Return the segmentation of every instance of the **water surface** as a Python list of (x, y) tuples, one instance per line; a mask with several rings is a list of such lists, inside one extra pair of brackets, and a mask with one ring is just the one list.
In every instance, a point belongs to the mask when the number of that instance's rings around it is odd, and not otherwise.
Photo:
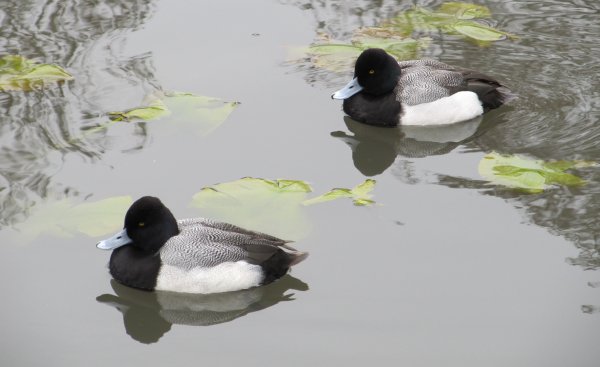
[[(440, 1), (152, 1), (3, 1), (0, 10), (0, 54), (20, 54), (37, 61), (57, 63), (73, 74), (74, 81), (33, 93), (0, 93), (0, 211), (2, 322), (0, 365), (11, 366), (215, 364), (226, 365), (318, 365), (507, 366), (596, 366), (600, 357), (597, 346), (600, 335), (599, 245), (600, 179), (597, 167), (575, 172), (589, 182), (580, 188), (557, 188), (533, 195), (510, 191), (484, 182), (477, 172), (478, 163), (489, 150), (547, 160), (576, 159), (599, 161), (600, 74), (599, 7), (596, 1), (477, 1), (491, 8), (495, 25), (519, 37), (483, 47), (456, 37), (436, 33), (421, 56), (491, 73), (520, 94), (518, 100), (477, 120), (446, 131), (384, 130), (364, 126), (344, 118), (340, 104), (328, 98), (352, 73), (328, 73), (289, 57), (289, 47), (311, 44), (323, 32), (346, 42), (357, 27), (370, 26), (416, 4), (434, 9)], [(108, 254), (94, 248), (100, 238), (78, 234), (65, 238), (49, 233), (32, 233), (27, 224), (44, 208), (65, 199), (74, 205), (127, 194), (135, 198), (148, 194), (159, 196), (179, 218), (204, 215), (189, 202), (201, 187), (246, 176), (307, 180), (319, 194), (333, 187), (352, 187), (368, 177), (376, 178), (375, 200), (382, 205), (360, 208), (341, 200), (305, 208), (311, 230), (298, 237), (297, 247), (312, 254), (286, 278), (268, 287), (227, 295), (200, 297), (138, 292), (111, 282), (107, 269)], [(113, 124), (109, 129), (92, 130), (106, 122), (106, 113), (139, 106), (148, 96), (162, 90), (180, 90), (242, 103), (211, 135), (196, 135), (159, 122)]]

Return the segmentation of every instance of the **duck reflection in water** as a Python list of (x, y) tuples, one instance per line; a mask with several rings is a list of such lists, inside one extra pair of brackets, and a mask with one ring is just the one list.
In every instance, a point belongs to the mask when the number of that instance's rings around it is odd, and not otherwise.
[(492, 127), (498, 125), (498, 120), (493, 119), (493, 111), (484, 117), (480, 116), (470, 120), (454, 124), (437, 126), (403, 126), (391, 128), (385, 127), (376, 127), (363, 124), (345, 116), (344, 121), (348, 129), (353, 135), (340, 131), (331, 132), (331, 136), (342, 140), (351, 148), (354, 165), (364, 176), (373, 176), (381, 174), (393, 164), (397, 156), (402, 156), (410, 158), (420, 158), (433, 155), (440, 155), (448, 153), (458, 146), (465, 144), (479, 136)]
[(294, 293), (288, 290), (305, 291), (309, 289), (307, 284), (288, 274), (277, 281), (268, 285), (239, 291), (213, 294), (198, 294), (180, 293), (160, 291), (148, 292), (124, 286), (112, 279), (111, 286), (116, 294), (104, 294), (97, 297), (97, 301), (115, 308), (122, 313), (126, 333), (139, 342), (148, 344), (157, 342), (162, 336), (170, 330), (172, 325), (208, 326), (228, 322), (252, 312), (268, 308), (282, 301), (289, 301), (294, 300)]

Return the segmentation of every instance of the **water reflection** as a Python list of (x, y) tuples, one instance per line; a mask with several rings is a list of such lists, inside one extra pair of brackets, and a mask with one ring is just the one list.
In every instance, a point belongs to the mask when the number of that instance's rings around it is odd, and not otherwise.
[[(45, 0), (30, 1), (4, 0), (0, 12), (0, 48), (3, 54), (19, 54), (35, 61), (59, 64), (75, 77), (75, 81), (37, 91), (0, 93), (0, 139), (2, 143), (0, 154), (0, 226), (10, 225), (25, 219), (34, 204), (41, 199), (50, 196), (58, 198), (80, 194), (77, 189), (53, 181), (52, 177), (63, 166), (66, 155), (75, 154), (89, 162), (94, 162), (108, 149), (115, 149), (115, 141), (104, 131), (93, 135), (84, 133), (83, 128), (103, 123), (107, 120), (103, 115), (107, 108), (118, 109), (137, 105), (146, 94), (159, 88), (149, 54), (123, 57), (121, 49), (128, 33), (141, 27), (154, 12), (152, 0), (112, 0), (99, 2), (94, 0), (72, 0), (64, 2)], [(127, 150), (144, 145), (147, 135), (143, 126), (130, 127), (127, 141), (122, 143), (119, 149)]]
[[(563, 187), (550, 189), (538, 194), (528, 194), (507, 188), (494, 186), (488, 182), (447, 175), (436, 175), (434, 181), (439, 184), (454, 188), (468, 188), (478, 190), (481, 194), (495, 196), (503, 199), (523, 214), (527, 221), (549, 230), (552, 234), (563, 237), (574, 244), (580, 251), (579, 256), (567, 259), (568, 263), (587, 269), (600, 269), (600, 239), (598, 235), (600, 228), (597, 218), (600, 211), (600, 189), (596, 183), (600, 181), (600, 173), (596, 167), (577, 170), (577, 175), (583, 178), (588, 182), (586, 186), (573, 188)], [(476, 149), (477, 140), (466, 146)]]
[[(466, 42), (457, 37), (440, 33), (427, 33), (432, 39), (430, 47), (422, 52), (422, 57), (432, 57), (448, 63), (490, 72), (508, 85), (519, 97), (499, 120), (500, 126), (461, 142), (467, 151), (495, 151), (507, 154), (524, 154), (544, 160), (579, 159), (600, 161), (600, 92), (597, 81), (600, 70), (600, 43), (596, 42), (600, 24), (597, 20), (599, 8), (597, 0), (552, 0), (548, 1), (480, 1), (476, 3), (488, 6), (500, 28), (518, 36), (518, 40), (497, 42), (485, 47)], [(577, 189), (559, 188), (536, 195), (525, 195), (494, 187), (483, 181), (440, 175), (433, 181), (451, 187), (470, 188), (502, 198), (522, 212), (527, 221), (548, 229), (551, 233), (564, 237), (580, 250), (579, 256), (568, 259), (568, 263), (588, 269), (598, 269), (600, 265), (600, 223), (597, 219), (600, 214), (600, 173), (596, 168), (577, 172), (589, 182), (586, 186)], [(332, 38), (348, 41), (353, 30), (363, 26), (372, 26), (413, 5), (434, 8), (443, 1), (369, 1), (365, 0), (324, 2), (305, 0), (280, 1), (298, 7), (313, 15), (316, 31), (328, 33)], [(398, 136), (394, 139), (381, 133), (362, 131), (347, 123), (354, 136), (341, 132), (331, 134), (346, 141), (352, 149), (355, 166), (366, 175), (376, 175), (387, 169), (394, 161), (395, 154), (414, 157), (451, 151), (456, 142), (422, 145), (414, 151), (408, 147), (421, 140)], [(417, 159), (403, 159), (392, 165), (392, 175), (411, 184), (420, 182)], [(308, 68), (304, 71), (308, 83), (334, 84), (340, 76)]]
[(292, 301), (294, 294), (289, 290), (305, 291), (309, 289), (308, 285), (290, 275), (286, 275), (279, 280), (266, 286), (239, 291), (207, 295), (166, 292), (146, 292), (124, 286), (112, 279), (110, 284), (116, 295), (104, 294), (97, 297), (98, 302), (114, 307), (123, 314), (123, 320), (126, 332), (134, 339), (142, 343), (154, 343), (170, 330), (172, 325), (208, 326), (228, 322), (253, 312), (265, 309), (283, 301)]
[(345, 115), (344, 121), (348, 129), (353, 135), (340, 131), (331, 132), (331, 136), (341, 140), (349, 146), (352, 152), (352, 157), (355, 167), (363, 174), (367, 176), (374, 176), (382, 173), (390, 167), (395, 161), (397, 156), (412, 158), (419, 158), (428, 156), (445, 154), (475, 138), (491, 127), (496, 125), (502, 121), (491, 117), (486, 119), (480, 117), (453, 125), (431, 127), (413, 126), (406, 126), (395, 128), (385, 128), (369, 126), (355, 121)]

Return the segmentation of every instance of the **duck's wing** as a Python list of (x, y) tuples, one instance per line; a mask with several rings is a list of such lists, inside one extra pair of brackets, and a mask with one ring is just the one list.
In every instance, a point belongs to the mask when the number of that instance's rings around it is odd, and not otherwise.
[(489, 109), (496, 108), (511, 99), (512, 95), (509, 90), (494, 78), (482, 73), (468, 69), (453, 66), (434, 60), (424, 59), (398, 62), (402, 69), (397, 91), (397, 100), (408, 105), (415, 105), (434, 101), (461, 91), (470, 91), (476, 93), (484, 108)]
[(273, 242), (273, 244), (280, 243), (282, 245), (286, 243), (292, 242), (275, 237), (261, 232), (249, 230), (243, 228), (229, 223), (221, 222), (210, 219), (204, 218), (193, 218), (189, 219), (178, 220), (178, 224), (180, 228), (200, 225), (224, 231), (229, 232), (237, 233), (247, 235), (254, 238), (260, 238), (269, 241)]
[(235, 262), (243, 260), (253, 264), (261, 264), (270, 258), (282, 248), (292, 255), (297, 253), (300, 257), (302, 253), (285, 244), (289, 242), (275, 237), (258, 232), (248, 230), (229, 224), (206, 219), (189, 219), (179, 221), (180, 234), (171, 238), (160, 250), (161, 261), (166, 264), (188, 269), (199, 267), (211, 267), (226, 262)]

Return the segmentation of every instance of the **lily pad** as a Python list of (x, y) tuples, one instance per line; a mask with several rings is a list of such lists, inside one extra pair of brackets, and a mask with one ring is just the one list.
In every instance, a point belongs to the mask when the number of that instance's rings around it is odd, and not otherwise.
[(15, 226), (16, 230), (20, 231), (32, 239), (42, 234), (48, 234), (61, 237), (70, 237), (78, 233), (93, 237), (101, 236), (115, 232), (122, 227), (124, 215), (133, 201), (130, 196), (113, 197), (97, 201), (78, 204), (73, 204), (72, 200), (68, 199), (42, 204), (38, 207), (34, 207), (34, 211), (28, 220)]
[(214, 130), (223, 123), (240, 103), (224, 101), (218, 98), (198, 95), (190, 93), (175, 92), (166, 94), (164, 101), (166, 105), (173, 113), (172, 117), (173, 122), (188, 123), (193, 130), (201, 135), (206, 135)]
[(271, 180), (259, 178), (246, 177), (235, 181), (217, 184), (203, 188), (193, 196), (191, 205), (203, 210), (201, 215), (233, 223), (243, 227), (269, 233), (285, 239), (296, 239), (306, 236), (310, 229), (310, 224), (306, 216), (304, 206), (322, 202), (334, 200), (338, 198), (351, 198), (357, 206), (369, 205), (373, 203), (370, 193), (375, 185), (375, 181), (369, 179), (352, 189), (334, 189), (327, 193), (313, 199), (307, 199), (307, 195), (312, 192), (312, 188), (307, 182), (299, 180)]
[(447, 2), (442, 4), (437, 8), (437, 12), (447, 14), (455, 17), (459, 19), (488, 18), (492, 17), (491, 16), (491, 11), (486, 6), (468, 3), (458, 2)]
[(485, 25), (474, 22), (461, 21), (452, 24), (451, 29), (455, 32), (462, 35), (473, 39), (479, 41), (499, 41), (505, 39), (510, 35), (507, 33), (493, 28)]
[(360, 28), (354, 31), (349, 44), (343, 42), (332, 40), (326, 35), (319, 35), (319, 41), (308, 47), (292, 49), (290, 54), (308, 55), (315, 67), (336, 72), (345, 72), (352, 69), (355, 60), (362, 51), (369, 48), (381, 48), (399, 60), (406, 60), (418, 58), (420, 51), (428, 46), (431, 39), (425, 36), (412, 38), (416, 34), (443, 32), (448, 34), (459, 35), (475, 42), (480, 45), (486, 45), (492, 42), (515, 37), (509, 33), (499, 30), (484, 23), (491, 18), (491, 12), (486, 6), (459, 2), (450, 2), (440, 5), (434, 12), (421, 7), (416, 7), (400, 13), (396, 16), (382, 22), (377, 26)]
[(515, 38), (512, 34), (497, 29), (482, 23), (483, 20), (491, 19), (491, 12), (487, 7), (480, 5), (457, 2), (449, 2), (441, 5), (436, 11), (432, 11), (419, 7), (414, 8), (401, 13), (397, 16), (384, 23), (386, 27), (395, 28), (399, 34), (407, 36), (411, 35), (414, 31), (425, 32), (441, 31), (446, 33), (462, 35), (468, 39), (479, 42), (490, 42), (503, 40), (507, 38)]
[(163, 101), (159, 100), (155, 100), (148, 106), (135, 108), (121, 112), (109, 112), (108, 114), (109, 118), (113, 121), (124, 121), (128, 122), (135, 121), (148, 121), (160, 118), (170, 114), (171, 113)]
[(328, 192), (317, 197), (307, 200), (302, 203), (305, 205), (310, 205), (342, 198), (349, 198), (353, 200), (354, 205), (363, 206), (374, 204), (374, 200), (371, 200), (372, 195), (369, 193), (375, 188), (376, 181), (372, 179), (368, 179), (352, 189), (342, 188), (335, 188)]
[[(308, 47), (305, 52), (311, 57), (311, 60), (315, 67), (336, 72), (345, 72), (352, 69), (355, 61), (361, 52), (369, 48), (381, 48), (390, 54), (401, 60), (412, 59), (416, 57), (420, 49), (425, 48), (429, 40), (425, 38), (418, 40), (410, 38), (392, 38), (386, 39), (366, 36), (358, 33), (352, 40), (352, 44), (332, 43), (334, 44), (315, 44)], [(364, 30), (360, 32), (369, 33)]]
[(285, 239), (297, 239), (305, 236), (310, 230), (310, 225), (302, 209), (301, 204), (312, 189), (308, 183), (298, 180), (271, 180), (259, 178), (246, 177), (235, 181), (217, 184), (203, 188), (193, 196), (191, 205), (198, 208), (202, 209), (202, 215), (223, 221), (230, 222), (246, 228), (260, 231), (278, 236)]
[[(180, 128), (185, 128), (193, 131), (197, 134), (204, 136), (216, 129), (219, 125), (225, 121), (230, 114), (239, 104), (239, 102), (227, 102), (217, 98), (181, 92), (174, 92), (161, 95), (159, 98), (155, 97), (146, 105), (123, 111), (111, 112), (107, 114), (109, 118), (112, 122), (137, 122), (159, 120), (163, 120), (166, 122), (172, 122)], [(93, 129), (92, 131), (105, 128), (110, 124)]]
[(38, 89), (50, 83), (56, 83), (74, 79), (71, 75), (58, 65), (38, 63), (17, 55), (7, 55), (0, 58), (0, 91), (10, 91), (17, 90), (28, 91), (34, 89)]
[(491, 182), (500, 185), (523, 190), (527, 192), (537, 193), (556, 185), (569, 186), (580, 186), (587, 182), (583, 179), (565, 171), (569, 169), (595, 166), (595, 162), (583, 161), (567, 161), (545, 162), (541, 160), (535, 160), (515, 155), (503, 155), (493, 152), (483, 157), (479, 165), (479, 172), (482, 177)]

